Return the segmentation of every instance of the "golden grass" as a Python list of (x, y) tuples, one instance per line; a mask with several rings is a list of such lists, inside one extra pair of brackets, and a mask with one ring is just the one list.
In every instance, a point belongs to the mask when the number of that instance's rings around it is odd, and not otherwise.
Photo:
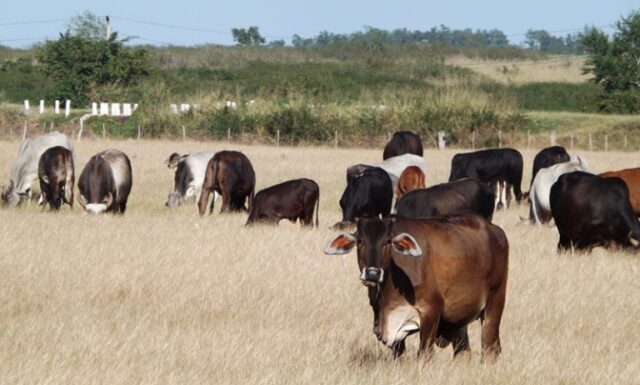
[(446, 63), (450, 65), (455, 65), (472, 69), (474, 71), (501, 82), (508, 83), (555, 82), (581, 83), (589, 79), (589, 75), (583, 75), (582, 70), (584, 63), (584, 56), (552, 56), (546, 59), (534, 60), (530, 59), (526, 60), (489, 60), (459, 56), (447, 58)]
[[(359, 282), (355, 256), (331, 257), (322, 254), (324, 243), (334, 233), (327, 228), (340, 218), (338, 201), (344, 187), (344, 169), (350, 164), (379, 161), (381, 150), (244, 146), (219, 143), (137, 141), (85, 141), (76, 144), (78, 173), (91, 155), (111, 145), (130, 154), (134, 170), (134, 185), (125, 217), (87, 216), (77, 208), (54, 214), (32, 207), (0, 211), (0, 378), (2, 383), (80, 384), (84, 383), (349, 384), (391, 383), (474, 384), (569, 384), (636, 383), (640, 377), (638, 327), (640, 312), (640, 260), (634, 255), (599, 250), (589, 255), (556, 255), (556, 228), (520, 226), (518, 216), (527, 214), (526, 206), (496, 214), (495, 222), (504, 228), (511, 243), (509, 285), (501, 332), (503, 353), (495, 365), (482, 365), (479, 359), (479, 329), (476, 322), (469, 331), (474, 355), (468, 360), (451, 360), (451, 349), (439, 349), (429, 363), (415, 358), (417, 338), (411, 336), (407, 354), (396, 362), (372, 334), (372, 316), (365, 289)], [(234, 148), (244, 151), (254, 163), (259, 189), (283, 180), (305, 176), (315, 179), (321, 187), (320, 229), (307, 231), (284, 222), (280, 227), (242, 228), (246, 215), (214, 215), (198, 218), (195, 204), (171, 211), (162, 206), (172, 185), (172, 172), (161, 163), (173, 151), (185, 152), (206, 149)], [(595, 172), (640, 165), (636, 154), (588, 153), (588, 158)], [(452, 151), (426, 151), (428, 185), (447, 179)], [(0, 142), (0, 179), (6, 181), (19, 142)], [(524, 186), (528, 185), (533, 151), (527, 151)]]

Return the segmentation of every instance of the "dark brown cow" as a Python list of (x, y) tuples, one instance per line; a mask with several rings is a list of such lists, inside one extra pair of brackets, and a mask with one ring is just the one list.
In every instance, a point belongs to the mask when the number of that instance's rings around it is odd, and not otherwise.
[(314, 207), (316, 211), (316, 228), (319, 224), (318, 216), (319, 210), (319, 187), (317, 183), (310, 179), (303, 178), (284, 182), (259, 191), (255, 196), (249, 216), (246, 224), (261, 223), (277, 224), (281, 219), (287, 219), (295, 223), (299, 218), (302, 226), (313, 226), (313, 219)]
[[(204, 215), (210, 194), (215, 191), (222, 196), (222, 202), (221, 213), (229, 211), (238, 211), (247, 210), (244, 203), (247, 199), (250, 212), (255, 189), (255, 173), (252, 165), (248, 158), (240, 152), (236, 151), (222, 151), (216, 153), (209, 161), (207, 167), (204, 181), (198, 204), (200, 215)], [(211, 203), (209, 213), (213, 211), (215, 199)]]
[(63, 203), (67, 203), (73, 209), (75, 176), (74, 171), (74, 162), (72, 152), (67, 148), (60, 146), (48, 148), (39, 159), (38, 168), (38, 172), (41, 194), (41, 204), (44, 205), (48, 204), (52, 210), (59, 210)]
[(601, 177), (609, 178), (610, 177), (617, 177), (623, 180), (627, 186), (629, 191), (629, 197), (630, 203), (634, 212), (636, 216), (640, 216), (640, 168), (633, 168), (616, 171), (611, 171), (600, 174)]
[(419, 167), (415, 166), (410, 166), (405, 168), (401, 174), (396, 189), (396, 199), (398, 200), (406, 193), (413, 190), (418, 189), (425, 188), (425, 174)]
[(431, 352), (434, 342), (443, 347), (452, 342), (454, 354), (470, 349), (467, 334), (467, 324), (478, 318), (482, 324), (482, 349), (484, 354), (495, 356), (501, 352), (499, 329), (505, 301), (508, 270), (508, 242), (503, 230), (476, 215), (467, 214), (458, 216), (413, 219), (401, 217), (389, 217), (382, 219), (362, 219), (358, 222), (356, 234), (341, 233), (329, 241), (325, 249), (326, 254), (346, 254), (357, 246), (358, 262), (361, 273), (360, 278), (364, 284), (370, 288), (370, 298), (374, 311), (374, 330), (380, 340), (400, 355), (404, 349), (403, 340), (412, 333), (420, 332), (420, 353)]
[(383, 160), (408, 153), (417, 155), (421, 157), (423, 156), (423, 148), (419, 134), (409, 131), (398, 131), (400, 132), (395, 132), (390, 140), (385, 146), (383, 153)]

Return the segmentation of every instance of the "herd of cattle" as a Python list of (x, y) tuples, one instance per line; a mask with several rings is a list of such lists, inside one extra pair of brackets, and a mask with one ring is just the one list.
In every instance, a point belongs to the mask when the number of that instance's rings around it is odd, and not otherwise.
[[(448, 182), (425, 188), (426, 166), (419, 136), (409, 131), (396, 132), (384, 149), (382, 162), (373, 165), (359, 164), (346, 169), (346, 187), (340, 200), (343, 219), (332, 227), (339, 231), (327, 244), (323, 252), (330, 255), (345, 254), (356, 248), (361, 281), (367, 287), (374, 318), (374, 334), (398, 356), (405, 351), (405, 337), (419, 331), (421, 352), (430, 351), (434, 344), (443, 347), (452, 344), (454, 355), (469, 349), (467, 324), (479, 318), (482, 324), (482, 351), (490, 357), (500, 353), (499, 329), (506, 295), (509, 246), (504, 230), (491, 223), (495, 210), (509, 207), (512, 194), (518, 204), (529, 198), (529, 218), (521, 218), (524, 223), (540, 224), (554, 221), (559, 233), (558, 250), (589, 250), (596, 246), (634, 248), (640, 246), (640, 168), (609, 172), (598, 175), (589, 173), (587, 161), (579, 156), (570, 157), (564, 148), (555, 146), (544, 149), (535, 156), (529, 192), (522, 192), (523, 158), (515, 149), (491, 149), (454, 155)], [(165, 164), (175, 169), (174, 188), (165, 205), (175, 207), (187, 201), (196, 201), (200, 215), (204, 215), (212, 193), (209, 214), (213, 211), (217, 195), (222, 197), (221, 211), (248, 211), (248, 223), (277, 223), (284, 218), (308, 226), (319, 225), (319, 185), (312, 180), (304, 178), (283, 182), (255, 193), (256, 173), (248, 157), (237, 151), (205, 151), (186, 155), (172, 154)], [(3, 206), (12, 206), (39, 196), (39, 203), (57, 211), (65, 203), (73, 207), (75, 175), (73, 148), (66, 135), (55, 132), (21, 142), (8, 186), (2, 189)], [(128, 156), (121, 151), (109, 149), (90, 157), (78, 180), (78, 202), (90, 213), (124, 213), (132, 186), (132, 168)], [(41, 193), (34, 194), (31, 187), (38, 180)]]

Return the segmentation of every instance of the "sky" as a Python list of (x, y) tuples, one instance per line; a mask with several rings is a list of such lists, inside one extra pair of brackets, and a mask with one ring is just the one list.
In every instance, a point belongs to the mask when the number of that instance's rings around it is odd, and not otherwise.
[(268, 0), (206, 1), (127, 0), (87, 1), (74, 0), (53, 1), (22, 1), (0, 0), (0, 45), (15, 47), (26, 47), (46, 39), (56, 39), (59, 33), (65, 31), (70, 18), (86, 11), (99, 15), (110, 15), (113, 30), (118, 32), (120, 37), (137, 36), (136, 43), (160, 45), (234, 44), (229, 30), (256, 25), (267, 41), (283, 39), (289, 42), (292, 35), (311, 37), (324, 30), (335, 33), (350, 33), (370, 26), (389, 30), (399, 28), (426, 30), (443, 24), (450, 28), (499, 29), (509, 36), (510, 42), (519, 43), (528, 29), (542, 29), (562, 35), (579, 30), (586, 25), (604, 27), (609, 26), (621, 17), (640, 7), (639, 0), (582, 1), (578, 0), (544, 0), (524, 1), (512, 0), (456, 1), (452, 0), (424, 1), (394, 0), (389, 1), (367, 0), (324, 0), (320, 1)]

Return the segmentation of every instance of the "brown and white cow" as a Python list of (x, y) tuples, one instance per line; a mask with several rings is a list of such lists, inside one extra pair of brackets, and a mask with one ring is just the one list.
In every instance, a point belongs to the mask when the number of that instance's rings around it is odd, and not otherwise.
[(126, 210), (127, 201), (132, 185), (132, 170), (130, 161), (126, 154), (116, 149), (107, 149), (93, 156), (88, 162), (82, 172), (78, 180), (79, 202), (88, 213), (98, 214), (106, 212), (123, 214)]
[(39, 160), (38, 167), (38, 173), (41, 195), (40, 204), (44, 205), (48, 204), (52, 210), (59, 210), (63, 203), (68, 203), (73, 209), (75, 176), (74, 171), (74, 162), (72, 152), (66, 148), (61, 146), (57, 146), (48, 149), (43, 153)]
[[(200, 215), (204, 215), (210, 194), (215, 191), (222, 196), (222, 202), (221, 213), (229, 211), (239, 211), (246, 210), (245, 203), (248, 199), (249, 210), (250, 212), (255, 189), (255, 173), (252, 165), (247, 156), (237, 151), (221, 151), (216, 153), (208, 163), (198, 205)], [(213, 211), (215, 199), (211, 202), (209, 213)]]
[(404, 338), (413, 333), (420, 332), (420, 353), (431, 352), (433, 344), (443, 347), (449, 343), (453, 344), (454, 355), (469, 349), (467, 325), (478, 318), (482, 324), (482, 351), (494, 357), (501, 352), (499, 329), (505, 301), (508, 270), (508, 242), (503, 230), (476, 215), (466, 215), (431, 218), (388, 217), (383, 219), (363, 219), (358, 222), (356, 234), (341, 233), (329, 241), (324, 251), (330, 255), (347, 253), (357, 247), (358, 263), (361, 272), (360, 279), (370, 289), (370, 299), (374, 312), (374, 330), (378, 338), (399, 355), (404, 349)]
[(421, 168), (414, 166), (409, 166), (404, 169), (401, 174), (395, 191), (396, 197), (396, 202), (406, 193), (413, 190), (418, 189), (425, 188), (425, 175)]
[(623, 180), (627, 186), (629, 191), (629, 197), (630, 203), (636, 216), (640, 216), (640, 168), (632, 168), (630, 169), (625, 169), (617, 171), (611, 171), (600, 174), (601, 177), (609, 178), (612, 177), (617, 177)]
[(299, 218), (302, 226), (313, 226), (313, 214), (315, 208), (316, 214), (316, 228), (319, 224), (318, 218), (319, 206), (319, 186), (315, 181), (306, 178), (302, 178), (284, 182), (259, 191), (254, 197), (251, 210), (246, 224), (249, 225), (253, 223), (265, 223), (276, 224), (283, 219), (287, 219), (295, 223)]

